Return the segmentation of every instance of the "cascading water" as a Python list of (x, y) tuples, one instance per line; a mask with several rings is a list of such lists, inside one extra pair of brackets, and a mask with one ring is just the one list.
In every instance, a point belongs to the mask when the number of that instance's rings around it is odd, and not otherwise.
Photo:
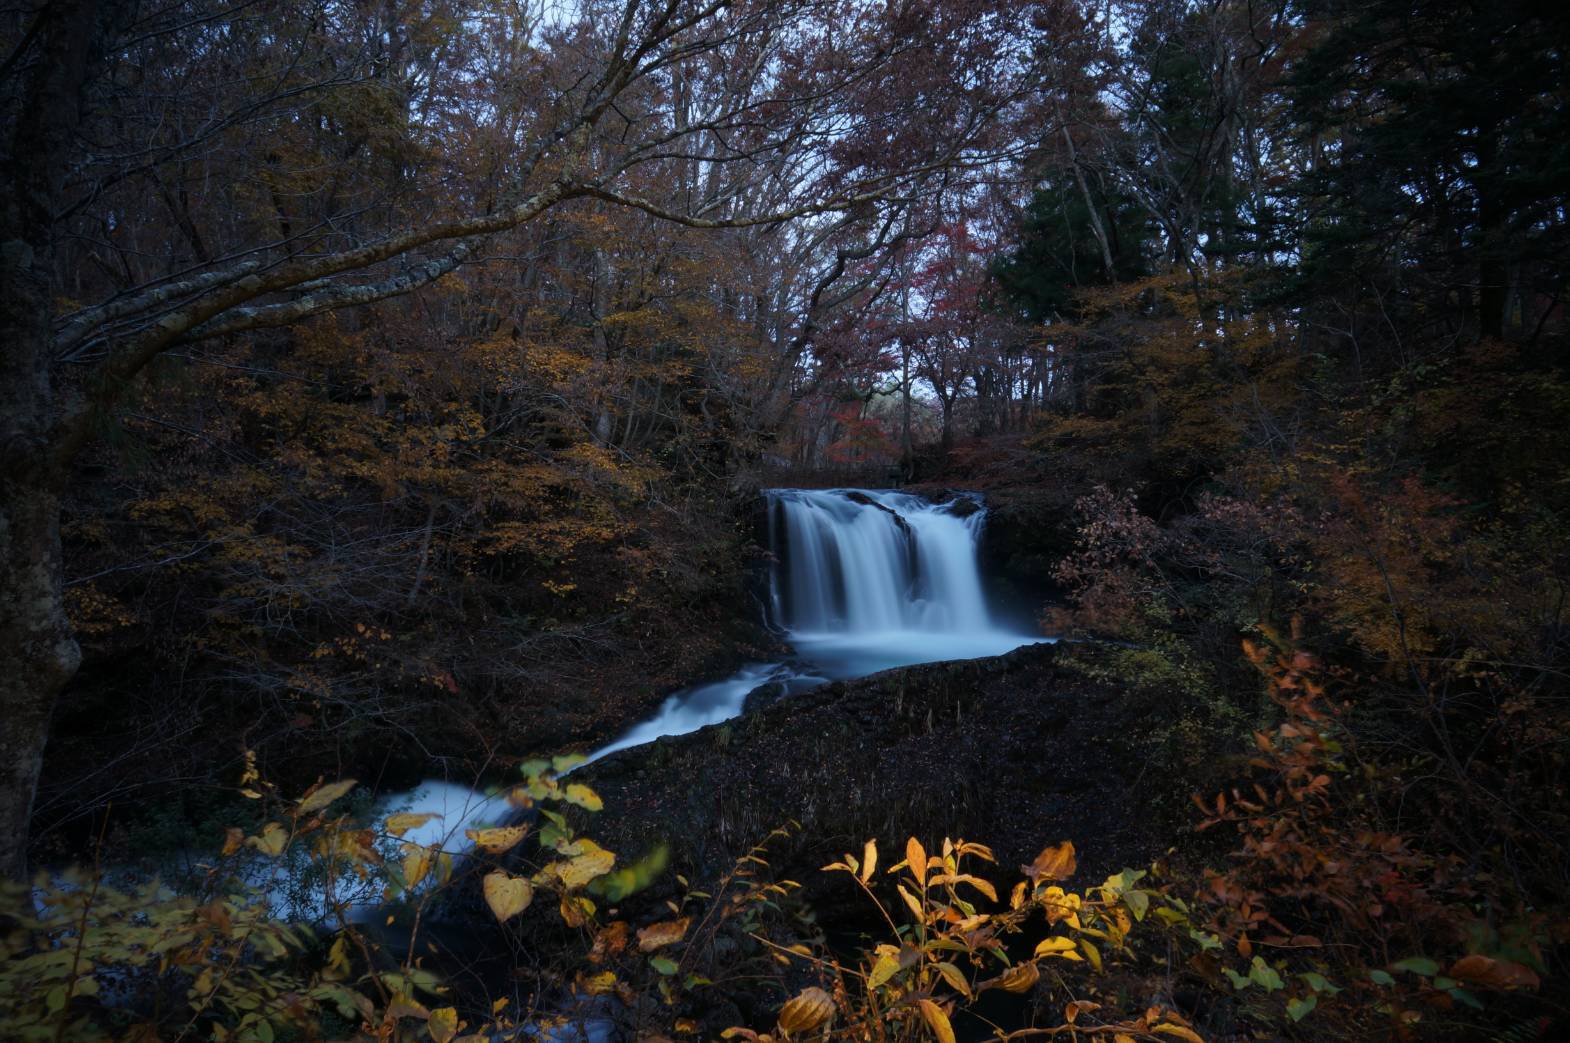
[(986, 513), (980, 502), (965, 496), (939, 505), (913, 495), (891, 491), (786, 489), (769, 491), (771, 543), (776, 562), (771, 572), (770, 600), (773, 617), (801, 656), (832, 678), (849, 678), (901, 665), (998, 655), (1041, 638), (1014, 632), (993, 623), (984, 598), (977, 553)]
[(783, 683), (789, 692), (809, 688), (830, 679), (847, 679), (902, 665), (997, 655), (1043, 638), (1007, 630), (991, 621), (983, 591), (977, 554), (986, 511), (978, 500), (964, 496), (940, 505), (910, 494), (890, 491), (777, 489), (767, 491), (772, 562), (769, 585), (770, 623), (782, 630), (800, 658), (783, 664), (750, 664), (724, 681), (694, 687), (669, 697), (657, 715), (591, 755), (590, 760), (664, 736), (683, 734), (739, 715), (750, 692), (765, 684)]

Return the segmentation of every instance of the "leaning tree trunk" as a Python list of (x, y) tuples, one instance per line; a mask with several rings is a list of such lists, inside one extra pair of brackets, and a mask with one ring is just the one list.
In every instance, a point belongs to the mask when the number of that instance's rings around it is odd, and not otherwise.
[(81, 657), (64, 610), (59, 502), (70, 460), (57, 398), (51, 382), (53, 223), (59, 213), (68, 154), (82, 119), (83, 95), (96, 41), (117, 8), (112, 0), (63, 0), (41, 8), (32, 29), (32, 52), (20, 51), (12, 80), (4, 85), (16, 114), (9, 140), (0, 142), (0, 723), (0, 871), (13, 878), (25, 874), (30, 817), (55, 701), (76, 670)]

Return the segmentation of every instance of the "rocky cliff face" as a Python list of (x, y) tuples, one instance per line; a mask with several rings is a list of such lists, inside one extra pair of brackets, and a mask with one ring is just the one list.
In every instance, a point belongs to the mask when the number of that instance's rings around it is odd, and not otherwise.
[(948, 835), (990, 844), (1009, 871), (1050, 842), (1073, 839), (1087, 875), (1144, 865), (1165, 850), (1179, 827), (1147, 810), (1152, 793), (1160, 789), (1166, 809), (1181, 781), (1148, 777), (1128, 737), (1138, 728), (1141, 711), (1130, 694), (1088, 681), (1067, 666), (1075, 654), (1070, 646), (1040, 644), (998, 658), (904, 668), (780, 699), (734, 721), (611, 756), (581, 772), (607, 806), (588, 827), (606, 846), (629, 855), (668, 842), (676, 865), (697, 880), (723, 868), (771, 830), (794, 819), (802, 825), (800, 838), (785, 851), (773, 847), (776, 869), (787, 868), (805, 881), (827, 860), (873, 836), (888, 844), (912, 834), (933, 840)]

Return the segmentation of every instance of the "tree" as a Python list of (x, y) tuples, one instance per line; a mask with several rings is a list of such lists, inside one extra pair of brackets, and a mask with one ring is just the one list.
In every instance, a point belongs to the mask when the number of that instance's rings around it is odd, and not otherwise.
[(567, 208), (605, 203), (699, 230), (763, 228), (824, 214), (808, 237), (834, 251), (813, 299), (843, 275), (847, 259), (885, 243), (892, 216), (992, 154), (999, 117), (1031, 89), (1032, 73), (996, 3), (868, 10), (793, 0), (589, 1), (567, 16), (465, 0), (367, 9), (338, 3), (227, 5), (195, 0), (148, 10), (128, 0), (62, 0), (22, 5), (3, 16), (0, 88), (6, 193), (0, 208), (0, 445), (0, 551), (5, 585), (0, 598), (0, 847), (6, 872), (22, 871), (30, 805), (54, 704), (79, 659), (62, 604), (59, 508), (74, 460), (123, 393), (161, 353), (412, 293), (481, 258), (497, 236)]
[[(1570, 15), (1562, 5), (1522, 0), (1468, 6), (1464, 18), (1453, 6), (1409, 0), (1356, 4), (1315, 1), (1295, 5), (1320, 31), (1285, 84), (1297, 135), (1312, 150), (1313, 164), (1300, 183), (1299, 235), (1304, 257), (1301, 284), (1293, 290), (1336, 299), (1345, 342), (1381, 343), (1391, 327), (1412, 325), (1420, 340), (1443, 347), (1460, 338), (1534, 338), (1563, 295), (1568, 243), (1564, 216), (1570, 116), (1563, 102), (1563, 55), (1570, 33)], [(1412, 344), (1389, 346), (1410, 359)]]

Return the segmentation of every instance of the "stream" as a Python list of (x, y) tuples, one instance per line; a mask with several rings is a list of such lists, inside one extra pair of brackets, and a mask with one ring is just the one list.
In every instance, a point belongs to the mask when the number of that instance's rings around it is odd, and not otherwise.
[[(978, 554), (987, 513), (981, 498), (963, 493), (941, 504), (900, 491), (775, 489), (765, 491), (771, 554), (766, 611), (768, 624), (779, 632), (796, 654), (783, 662), (748, 663), (723, 680), (691, 686), (669, 696), (656, 714), (588, 755), (583, 764), (669, 736), (681, 735), (739, 716), (750, 694), (767, 685), (781, 685), (787, 695), (901, 666), (1001, 655), (1028, 644), (1052, 640), (998, 623), (986, 601)], [(506, 802), (447, 781), (429, 780), (414, 790), (384, 798), (383, 811), (405, 810), (435, 815), (413, 839), (420, 843), (443, 841), (447, 850), (460, 853), (467, 845), (463, 830), (506, 811)]]

